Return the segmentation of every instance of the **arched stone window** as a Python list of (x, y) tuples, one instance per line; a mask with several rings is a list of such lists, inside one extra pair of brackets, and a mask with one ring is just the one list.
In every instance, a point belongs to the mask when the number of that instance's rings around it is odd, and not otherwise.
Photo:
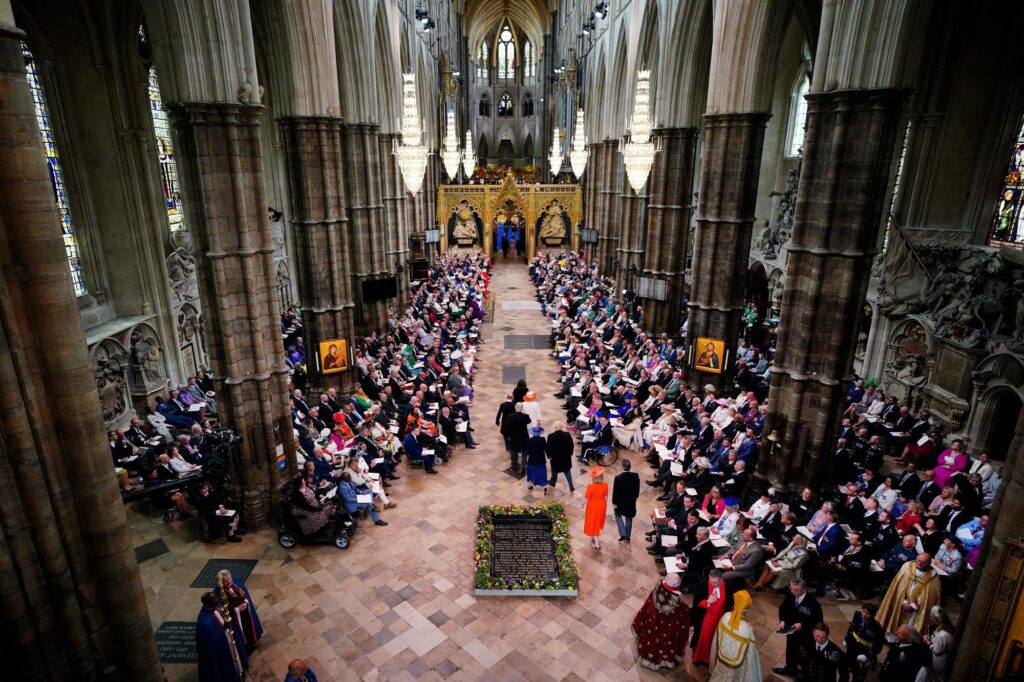
[(497, 115), (500, 117), (513, 117), (514, 106), (513, 101), (509, 93), (504, 93), (500, 99), (497, 108)]
[(802, 68), (793, 91), (789, 127), (787, 138), (786, 156), (794, 157), (800, 156), (804, 141), (807, 112), (807, 102), (805, 97), (809, 92), (809, 79)]
[(478, 113), (479, 117), (489, 117), (490, 113), (490, 103), (488, 98), (486, 94), (484, 94), (479, 102)]
[(63, 235), (66, 256), (73, 283), (76, 296), (81, 296), (87, 293), (86, 285), (64, 176), (55, 140), (50, 113), (39, 76), (37, 63), (27, 45), (23, 42), (22, 49), (28, 84), (30, 88), (50, 178)]
[(530, 117), (534, 115), (534, 103), (532, 99), (532, 95), (529, 93), (527, 93), (523, 101), (522, 114), (525, 117)]
[(511, 29), (507, 23), (499, 33), (496, 53), (497, 65), (497, 78), (500, 80), (510, 80), (514, 79), (516, 66), (514, 37)]
[(525, 40), (523, 48), (523, 59), (524, 79), (533, 79), (536, 75), (536, 63), (532, 44), (529, 40)]
[(147, 92), (155, 137), (156, 141), (164, 203), (171, 233), (187, 229), (181, 202), (181, 193), (169, 120), (162, 106), (159, 84), (155, 67), (150, 66), (149, 70)]
[(1024, 191), (1024, 118), (1019, 125), (1016, 137), (1010, 156), (1002, 188), (997, 202), (990, 235), (990, 246), (1012, 246), (1018, 248), (1024, 247), (1024, 212), (1022, 208), (1021, 196)]
[(489, 49), (486, 40), (481, 43), (476, 62), (476, 76), (478, 85), (488, 85), (489, 61)]

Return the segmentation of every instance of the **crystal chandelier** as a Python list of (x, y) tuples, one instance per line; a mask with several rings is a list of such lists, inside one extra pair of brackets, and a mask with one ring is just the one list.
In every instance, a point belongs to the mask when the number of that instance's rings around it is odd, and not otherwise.
[(582, 107), (576, 111), (576, 118), (575, 127), (569, 154), (570, 163), (577, 178), (581, 177), (587, 164), (588, 154), (584, 129), (584, 113)]
[(456, 180), (461, 159), (459, 150), (457, 146), (458, 138), (456, 132), (454, 116), (454, 112), (450, 111), (447, 114), (446, 130), (441, 159), (448, 175), (452, 181)]
[(471, 177), (475, 168), (476, 160), (475, 151), (472, 142), (472, 138), (471, 131), (465, 130), (465, 140), (463, 150), (462, 165), (464, 176), (467, 179)]
[(560, 145), (560, 130), (556, 127), (553, 132), (552, 143), (549, 158), (549, 164), (550, 170), (553, 176), (557, 177), (561, 169), (562, 157)]
[(394, 151), (402, 175), (408, 191), (416, 195), (421, 189), (425, 173), (427, 159), (430, 153), (428, 147), (422, 143), (422, 127), (418, 110), (415, 77), (414, 73), (405, 73), (403, 77), (403, 110), (401, 128), (402, 142), (396, 141)]
[(640, 192), (644, 185), (650, 172), (656, 150), (651, 138), (650, 97), (650, 70), (640, 70), (638, 74), (637, 89), (632, 120), (630, 126), (629, 142), (624, 143), (622, 151), (624, 165), (629, 183), (635, 192)]

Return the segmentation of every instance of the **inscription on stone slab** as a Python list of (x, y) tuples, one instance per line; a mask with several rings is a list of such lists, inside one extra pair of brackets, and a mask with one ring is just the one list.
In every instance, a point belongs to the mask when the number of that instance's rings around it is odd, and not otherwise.
[(554, 543), (552, 536), (552, 522), (550, 518), (525, 515), (494, 516), (494, 526), (492, 538), (493, 547), (491, 569), (491, 576), (516, 580), (536, 578), (545, 579), (557, 579), (558, 575)]
[(198, 660), (195, 640), (196, 622), (192, 621), (185, 622), (165, 621), (158, 628), (155, 635), (159, 658), (164, 664), (179, 663), (194, 663)]

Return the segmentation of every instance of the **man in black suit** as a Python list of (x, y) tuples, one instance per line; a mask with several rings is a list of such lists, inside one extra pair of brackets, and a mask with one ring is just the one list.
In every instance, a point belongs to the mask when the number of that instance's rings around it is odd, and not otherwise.
[(575, 447), (575, 442), (571, 434), (564, 430), (561, 423), (556, 428), (547, 438), (545, 449), (547, 456), (550, 460), (551, 476), (551, 488), (555, 487), (557, 483), (557, 477), (559, 473), (563, 474), (569, 486), (570, 493), (575, 491), (571, 475), (572, 463), (572, 457)]
[(951, 503), (943, 508), (936, 518), (936, 526), (938, 530), (945, 533), (951, 537), (955, 535), (960, 526), (973, 518), (964, 508), (962, 498), (958, 495), (952, 498)]
[(636, 501), (639, 496), (640, 488), (640, 480), (639, 475), (631, 471), (631, 461), (627, 459), (622, 462), (623, 472), (617, 475), (613, 480), (612, 499), (616, 524), (620, 535), (619, 541), (630, 542), (632, 525), (632, 521), (636, 514)]
[(515, 404), (512, 400), (512, 394), (508, 393), (505, 401), (501, 403), (496, 414), (495, 425), (498, 426), (504, 440), (506, 451), (510, 451), (509, 439), (505, 422), (505, 418), (515, 412)]
[(934, 481), (934, 472), (931, 470), (926, 470), (921, 472), (922, 481), (913, 498), (918, 501), (926, 508), (931, 504), (935, 497), (939, 495), (941, 491), (938, 485)]
[(915, 463), (911, 462), (907, 464), (905, 471), (897, 478), (895, 487), (899, 489), (902, 495), (908, 499), (914, 499), (921, 484), (921, 480), (917, 473)]
[[(683, 591), (689, 591), (699, 586), (709, 572), (714, 570), (713, 565), (715, 550), (710, 540), (710, 535), (707, 527), (696, 527), (695, 536), (695, 542), (685, 550), (685, 553), (677, 554), (676, 558), (684, 562), (684, 571), (681, 576), (682, 580)], [(680, 543), (683, 537), (680, 533)], [(720, 578), (722, 571), (718, 571)]]
[(827, 624), (820, 622), (813, 627), (813, 642), (808, 652), (808, 656), (802, 670), (800, 679), (809, 682), (834, 682), (838, 679), (846, 680), (848, 675), (846, 657), (841, 649), (829, 639), (829, 628)]
[(519, 473), (520, 469), (519, 459), (520, 455), (525, 455), (529, 438), (528, 427), (532, 419), (523, 412), (523, 403), (515, 403), (514, 412), (505, 416), (501, 421), (502, 428), (507, 436), (509, 449), (512, 473)]
[(779, 606), (779, 630), (793, 628), (793, 632), (786, 636), (786, 666), (773, 668), (773, 672), (778, 675), (795, 676), (799, 665), (813, 640), (812, 628), (823, 620), (822, 610), (815, 597), (806, 592), (806, 583), (801, 578), (791, 581), (789, 588), (790, 592)]

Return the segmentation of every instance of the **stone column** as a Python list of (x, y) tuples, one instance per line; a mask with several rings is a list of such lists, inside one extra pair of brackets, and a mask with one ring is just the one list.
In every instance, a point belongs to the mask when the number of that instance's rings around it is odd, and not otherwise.
[[(951, 680), (995, 680), (999, 640), (1004, 636), (1021, 604), (1013, 598), (1019, 586), (1012, 574), (1024, 561), (1024, 551), (1019, 544), (1007, 542), (1020, 539), (1020, 521), (1024, 516), (1024, 412), (1016, 424), (1015, 433), (1003, 471), (1002, 481), (996, 497), (981, 548), (976, 569), (968, 585), (966, 598), (963, 602), (971, 607), (961, 611), (957, 632), (958, 643), (954, 651), (955, 659)], [(1006, 565), (1008, 575), (1002, 575)]]
[(665, 300), (644, 299), (644, 326), (650, 333), (659, 334), (666, 331), (670, 336), (677, 336), (684, 291), (684, 274), (694, 177), (696, 146), (699, 130), (695, 128), (670, 128), (654, 130), (654, 136), (661, 149), (655, 158), (648, 184), (647, 225), (642, 257), (643, 275), (667, 281), (667, 296)]
[(401, 265), (403, 272), (397, 276), (399, 297), (396, 302), (396, 310), (402, 308), (408, 299), (409, 241), (404, 186), (392, 151), (395, 142), (400, 136), (396, 133), (378, 134), (380, 169), (385, 219), (387, 248), (385, 261), (389, 268)]
[(57, 680), (131, 679), (157, 682), (163, 679), (126, 515), (112, 471), (96, 383), (73, 288), (20, 47), (25, 35), (13, 26), (8, 3), (0, 0), (0, 500), (0, 624), (2, 657), (28, 675)]
[(893, 89), (835, 91), (808, 95), (807, 133), (792, 237), (788, 246), (787, 278), (770, 394), (766, 433), (777, 430), (782, 439), (777, 459), (766, 462), (765, 474), (777, 487), (816, 481), (826, 473), (820, 455), (829, 450), (838, 426), (845, 381), (850, 380), (858, 328), (885, 205), (885, 199), (906, 91)]
[(292, 471), (295, 463), (294, 441), (287, 397), (288, 373), (284, 360), (273, 258), (274, 247), (266, 218), (266, 197), (259, 125), (261, 106), (219, 102), (187, 102), (168, 105), (177, 135), (180, 166), (190, 226), (194, 239), (207, 335), (222, 422), (238, 430), (245, 440), (237, 450), (233, 470), (233, 493), (243, 498), (244, 512), (250, 526), (265, 526), (282, 477), (276, 463), (276, 448), (282, 445)]
[(356, 332), (360, 338), (372, 331), (381, 329), (386, 322), (386, 304), (381, 302), (366, 304), (362, 302), (362, 283), (366, 280), (392, 272), (384, 265), (384, 208), (381, 197), (379, 150), (377, 138), (377, 124), (359, 123), (345, 126), (346, 141), (345, 148), (347, 196), (350, 221), (349, 233), (354, 297), (356, 301)]
[(731, 378), (730, 364), (740, 331), (740, 317), (743, 306), (765, 127), (770, 113), (754, 112), (711, 114), (704, 116), (704, 141), (693, 253), (692, 282), (688, 304), (689, 312), (687, 345), (691, 349), (690, 368), (696, 359), (696, 338), (702, 337), (725, 340), (722, 374), (691, 373), (695, 383), (727, 386)]
[[(347, 236), (349, 222), (346, 213), (342, 145), (342, 120), (336, 117), (320, 116), (293, 116), (279, 119), (289, 186), (290, 215), (295, 242), (299, 298), (303, 316), (305, 343), (310, 352), (315, 352), (320, 341), (342, 337), (354, 343), (352, 276), (349, 268), (351, 261)], [(340, 388), (338, 375), (323, 376), (322, 385)], [(310, 361), (311, 372), (315, 365)]]
[[(595, 179), (600, 173), (600, 144), (589, 144), (588, 149), (589, 154), (587, 166), (584, 175), (585, 179), (580, 181), (583, 189), (583, 227), (589, 229), (597, 229), (596, 212), (597, 186)], [(585, 246), (588, 259), (596, 259), (597, 249), (597, 244), (581, 244), (581, 248)]]
[(616, 273), (616, 283), (617, 295), (621, 295), (622, 290), (635, 289), (637, 276), (629, 274), (630, 268), (635, 268), (638, 273), (642, 263), (643, 245), (645, 241), (648, 191), (649, 184), (645, 183), (639, 192), (635, 191), (624, 176), (617, 203), (620, 219), (619, 238), (615, 256), (620, 261), (620, 266)]
[(598, 222), (599, 238), (599, 272), (603, 275), (612, 274), (612, 262), (616, 253), (620, 230), (620, 224), (614, 219), (618, 201), (617, 172), (621, 166), (621, 156), (617, 151), (617, 142), (609, 140), (602, 143), (603, 154), (602, 173), (598, 187), (598, 209), (595, 217)]

